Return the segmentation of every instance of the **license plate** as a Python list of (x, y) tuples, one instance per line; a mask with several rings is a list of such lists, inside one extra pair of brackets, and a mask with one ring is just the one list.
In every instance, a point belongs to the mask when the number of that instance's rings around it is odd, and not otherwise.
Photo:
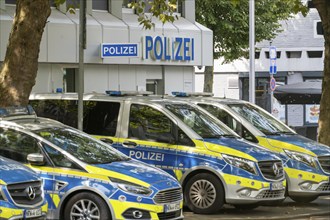
[(26, 210), (25, 214), (25, 218), (29, 218), (38, 217), (42, 215), (42, 211), (40, 207), (39, 209), (32, 209)]
[(180, 202), (176, 203), (173, 203), (164, 205), (164, 211), (165, 213), (169, 212), (173, 212), (179, 210), (180, 210)]
[(273, 182), (275, 183), (271, 183), (270, 186), (270, 190), (279, 190), (283, 189), (283, 183), (281, 182)]

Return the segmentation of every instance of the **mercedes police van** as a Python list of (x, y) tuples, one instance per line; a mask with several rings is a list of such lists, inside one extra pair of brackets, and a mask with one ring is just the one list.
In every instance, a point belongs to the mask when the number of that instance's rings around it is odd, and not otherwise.
[(189, 97), (187, 99), (205, 109), (219, 119), (245, 139), (258, 144), (270, 150), (287, 156), (289, 160), (284, 168), (287, 180), (288, 196), (296, 202), (310, 202), (318, 198), (318, 196), (330, 194), (330, 147), (304, 137), (300, 135), (283, 123), (275, 118), (266, 111), (258, 106), (242, 100), (225, 99), (210, 97), (192, 97), (204, 94), (184, 93), (177, 92), (172, 93), (178, 97)]
[(43, 185), (43, 181), (38, 177), (36, 173), (29, 168), (21, 164), (9, 159), (0, 156), (0, 219), (3, 220), (25, 219), (27, 220), (31, 219), (36, 220), (42, 220), (46, 219), (47, 207), (47, 203), (44, 198)]
[[(277, 202), (283, 200), (286, 183), (281, 159), (270, 152), (248, 142), (241, 138), (218, 120), (199, 107), (182, 101), (176, 101), (160, 97), (135, 95), (127, 92), (110, 91), (109, 95), (103, 94), (85, 94), (84, 99), (84, 130), (88, 133), (113, 146), (120, 151), (132, 158), (143, 161), (163, 169), (175, 177), (181, 182), (184, 192), (184, 199), (187, 206), (196, 213), (215, 213), (226, 203), (240, 208), (249, 209), (268, 202)], [(40, 115), (58, 120), (76, 127), (77, 99), (77, 94), (34, 94), (30, 96), (31, 103)]]
[[(26, 108), (7, 108), (0, 111), (2, 119), (0, 121), (0, 154), (17, 161), (28, 164), (33, 169), (38, 172), (44, 181), (45, 196), (48, 202), (49, 219), (74, 220), (147, 219), (183, 219), (182, 212), (183, 199), (181, 186), (177, 180), (162, 170), (130, 158), (102, 142), (82, 132), (51, 119), (37, 117), (31, 107)], [(26, 198), (24, 194), (22, 198), (17, 198), (17, 203), (25, 202)], [(19, 185), (15, 186), (11, 189), (16, 193)]]

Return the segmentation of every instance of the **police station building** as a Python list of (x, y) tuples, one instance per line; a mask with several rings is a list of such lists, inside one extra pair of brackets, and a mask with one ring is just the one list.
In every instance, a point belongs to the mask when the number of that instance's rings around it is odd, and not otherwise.
[[(103, 92), (107, 90), (145, 90), (152, 91), (156, 94), (169, 93), (174, 90), (191, 92), (195, 90), (194, 73), (194, 66), (213, 66), (213, 32), (195, 21), (195, 0), (178, 1), (176, 15), (180, 18), (173, 23), (167, 23), (163, 24), (154, 17), (155, 28), (146, 31), (138, 22), (138, 17), (133, 9), (127, 7), (131, 0), (87, 0), (87, 47), (84, 53), (85, 57), (84, 84), (85, 92)], [(79, 10), (74, 14), (66, 13), (66, 6), (72, 2), (67, 0), (67, 5), (63, 5), (58, 8), (53, 4), (52, 11), (45, 28), (41, 44), (39, 58), (39, 67), (36, 83), (32, 92), (77, 92), (78, 65), (79, 59)], [(3, 61), (15, 11), (15, 0), (0, 0), (0, 63)]]

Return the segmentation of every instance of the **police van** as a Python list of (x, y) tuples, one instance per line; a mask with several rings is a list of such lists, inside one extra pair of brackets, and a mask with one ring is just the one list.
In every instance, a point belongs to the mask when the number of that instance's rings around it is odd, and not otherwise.
[(43, 187), (43, 182), (37, 175), (37, 174), (27, 167), (21, 164), (9, 159), (0, 156), (0, 220), (7, 220), (22, 219), (45, 220), (47, 211), (47, 203), (44, 198)]
[[(48, 202), (49, 219), (76, 220), (145, 219), (183, 219), (182, 213), (183, 199), (181, 186), (177, 180), (162, 170), (130, 158), (102, 142), (82, 132), (56, 121), (36, 116), (32, 108), (28, 107), (0, 109), (0, 154), (17, 161), (27, 164), (43, 178), (44, 182), (45, 197)], [(18, 198), (17, 202), (26, 201), (25, 195), (17, 195), (24, 198)], [(12, 191), (16, 192), (15, 185)]]
[[(84, 94), (84, 131), (111, 145), (128, 156), (148, 163), (165, 170), (181, 182), (184, 192), (184, 199), (187, 206), (196, 213), (216, 213), (225, 203), (231, 204), (239, 208), (249, 209), (268, 202), (277, 202), (283, 200), (286, 184), (283, 169), (283, 164), (280, 158), (265, 150), (244, 140), (219, 121), (200, 108), (186, 102), (173, 100), (137, 92), (133, 94), (128, 92), (109, 91), (109, 94)], [(73, 126), (77, 126), (77, 94), (32, 94), (29, 99), (39, 115), (55, 119)]]
[(284, 169), (287, 177), (288, 196), (296, 202), (310, 202), (322, 195), (330, 195), (330, 147), (304, 137), (300, 135), (283, 123), (275, 118), (265, 110), (253, 104), (246, 101), (230, 99), (224, 99), (212, 97), (207, 97), (211, 94), (174, 92), (173, 95), (190, 101), (205, 109), (219, 119), (245, 139), (258, 144), (274, 152), (287, 156), (289, 159)]

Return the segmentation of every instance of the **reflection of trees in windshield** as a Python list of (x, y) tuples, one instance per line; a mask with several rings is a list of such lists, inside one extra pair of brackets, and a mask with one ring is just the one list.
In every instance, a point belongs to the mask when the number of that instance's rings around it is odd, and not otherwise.
[(205, 138), (217, 138), (226, 134), (230, 134), (224, 128), (220, 127), (220, 125), (213, 121), (212, 120), (209, 116), (198, 110), (198, 109), (188, 105), (184, 104), (168, 104), (164, 106), (180, 119), (189, 127), (202, 137)]
[(109, 163), (111, 162), (125, 160), (126, 158), (120, 154), (110, 147), (101, 144), (95, 140), (85, 135), (80, 134), (78, 131), (68, 128), (49, 128), (41, 130), (36, 131), (34, 132), (57, 146), (71, 154), (80, 160), (86, 163), (90, 164)]
[(283, 125), (269, 115), (258, 109), (250, 105), (246, 104), (232, 104), (227, 106), (229, 106), (229, 107), (242, 116), (251, 123), (258, 129), (264, 133), (266, 134), (287, 133), (293, 133)]

